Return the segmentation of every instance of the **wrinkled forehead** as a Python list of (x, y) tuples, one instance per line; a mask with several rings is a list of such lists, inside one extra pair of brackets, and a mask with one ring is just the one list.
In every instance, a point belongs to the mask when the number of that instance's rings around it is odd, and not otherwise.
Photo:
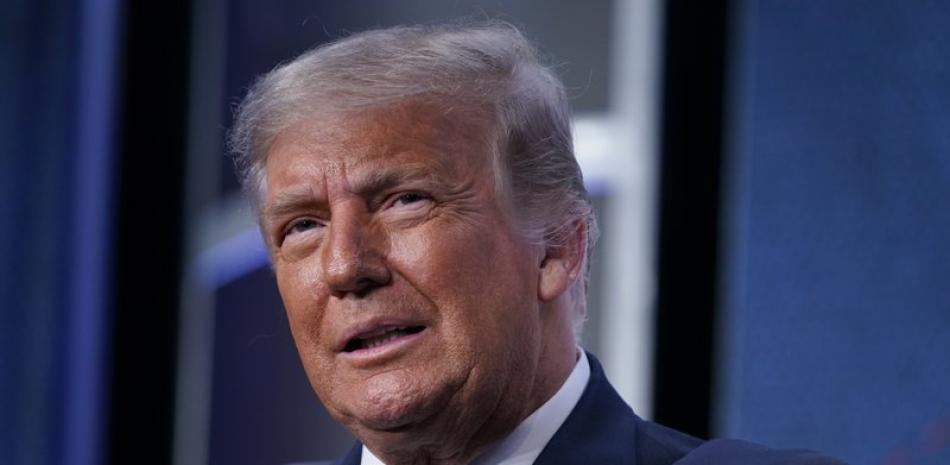
[(321, 111), (301, 112), (285, 123), (277, 133), (267, 154), (273, 150), (273, 142), (288, 132), (308, 131), (317, 139), (355, 146), (369, 142), (367, 136), (374, 136), (373, 142), (394, 144), (411, 139), (432, 144), (476, 146), (490, 139), (494, 116), (488, 105), (473, 102), (455, 101), (445, 98), (441, 99), (431, 96), (424, 99), (418, 98), (375, 106), (328, 108)]
[[(298, 177), (337, 177), (348, 171), (352, 173), (392, 167), (401, 164), (427, 164), (442, 174), (456, 175), (492, 160), (492, 115), (484, 106), (470, 105), (450, 105), (428, 99), (408, 101), (370, 108), (331, 112), (311, 117), (301, 118), (279, 132), (268, 149), (264, 163), (266, 178), (265, 186), (270, 186), (277, 177), (287, 182), (288, 173)], [(265, 187), (263, 201), (274, 191)]]

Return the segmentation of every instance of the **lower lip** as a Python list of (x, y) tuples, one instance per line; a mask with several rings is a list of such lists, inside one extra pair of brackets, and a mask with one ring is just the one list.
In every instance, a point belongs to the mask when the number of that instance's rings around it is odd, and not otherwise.
[(388, 361), (393, 358), (398, 356), (421, 339), (423, 335), (428, 333), (429, 329), (427, 328), (417, 333), (405, 335), (396, 338), (371, 348), (364, 348), (349, 352), (341, 352), (340, 355), (345, 359), (357, 366), (364, 367)]

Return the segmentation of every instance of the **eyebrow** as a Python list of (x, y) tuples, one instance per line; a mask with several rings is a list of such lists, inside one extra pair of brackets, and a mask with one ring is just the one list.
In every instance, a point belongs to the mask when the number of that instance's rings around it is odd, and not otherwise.
[(309, 189), (297, 189), (281, 192), (275, 195), (274, 201), (264, 207), (262, 216), (266, 220), (270, 220), (301, 209), (309, 207), (313, 207), (322, 204), (320, 196), (315, 195), (313, 191)]
[(357, 180), (354, 184), (352, 190), (360, 195), (369, 196), (395, 187), (407, 183), (417, 181), (433, 181), (440, 185), (444, 183), (435, 175), (431, 166), (421, 163), (410, 163), (383, 170), (371, 172), (367, 177)]
[[(403, 184), (416, 181), (427, 181), (432, 182), (438, 186), (444, 186), (448, 184), (434, 173), (431, 166), (423, 163), (410, 163), (372, 172), (354, 182), (350, 190), (363, 198), (370, 198), (383, 191), (388, 190)], [(326, 209), (326, 199), (316, 193), (308, 186), (307, 188), (295, 189), (277, 193), (274, 200), (264, 208), (262, 217), (267, 221), (302, 209), (315, 208)]]

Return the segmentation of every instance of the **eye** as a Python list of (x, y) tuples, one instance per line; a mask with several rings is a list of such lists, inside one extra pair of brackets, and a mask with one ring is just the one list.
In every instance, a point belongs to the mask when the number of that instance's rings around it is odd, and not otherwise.
[(419, 202), (427, 199), (426, 195), (416, 192), (409, 192), (401, 194), (397, 197), (394, 203), (397, 205), (406, 205)]
[(392, 218), (415, 218), (427, 211), (433, 206), (433, 198), (429, 195), (423, 192), (415, 191), (405, 191), (401, 192), (397, 192), (390, 196), (382, 206), (387, 215), (393, 215)]
[(312, 219), (307, 218), (303, 218), (294, 221), (289, 224), (285, 230), (284, 235), (286, 237), (297, 233), (301, 233), (320, 226), (318, 222)]

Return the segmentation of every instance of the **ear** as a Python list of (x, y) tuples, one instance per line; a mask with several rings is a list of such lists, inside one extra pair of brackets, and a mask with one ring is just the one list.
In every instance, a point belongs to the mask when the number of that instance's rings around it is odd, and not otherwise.
[(549, 302), (555, 300), (569, 290), (583, 272), (582, 267), (586, 252), (587, 232), (587, 222), (583, 219), (577, 219), (572, 223), (572, 227), (569, 235), (562, 245), (550, 245), (546, 247), (545, 254), (540, 263), (538, 294), (539, 299), (544, 302)]

